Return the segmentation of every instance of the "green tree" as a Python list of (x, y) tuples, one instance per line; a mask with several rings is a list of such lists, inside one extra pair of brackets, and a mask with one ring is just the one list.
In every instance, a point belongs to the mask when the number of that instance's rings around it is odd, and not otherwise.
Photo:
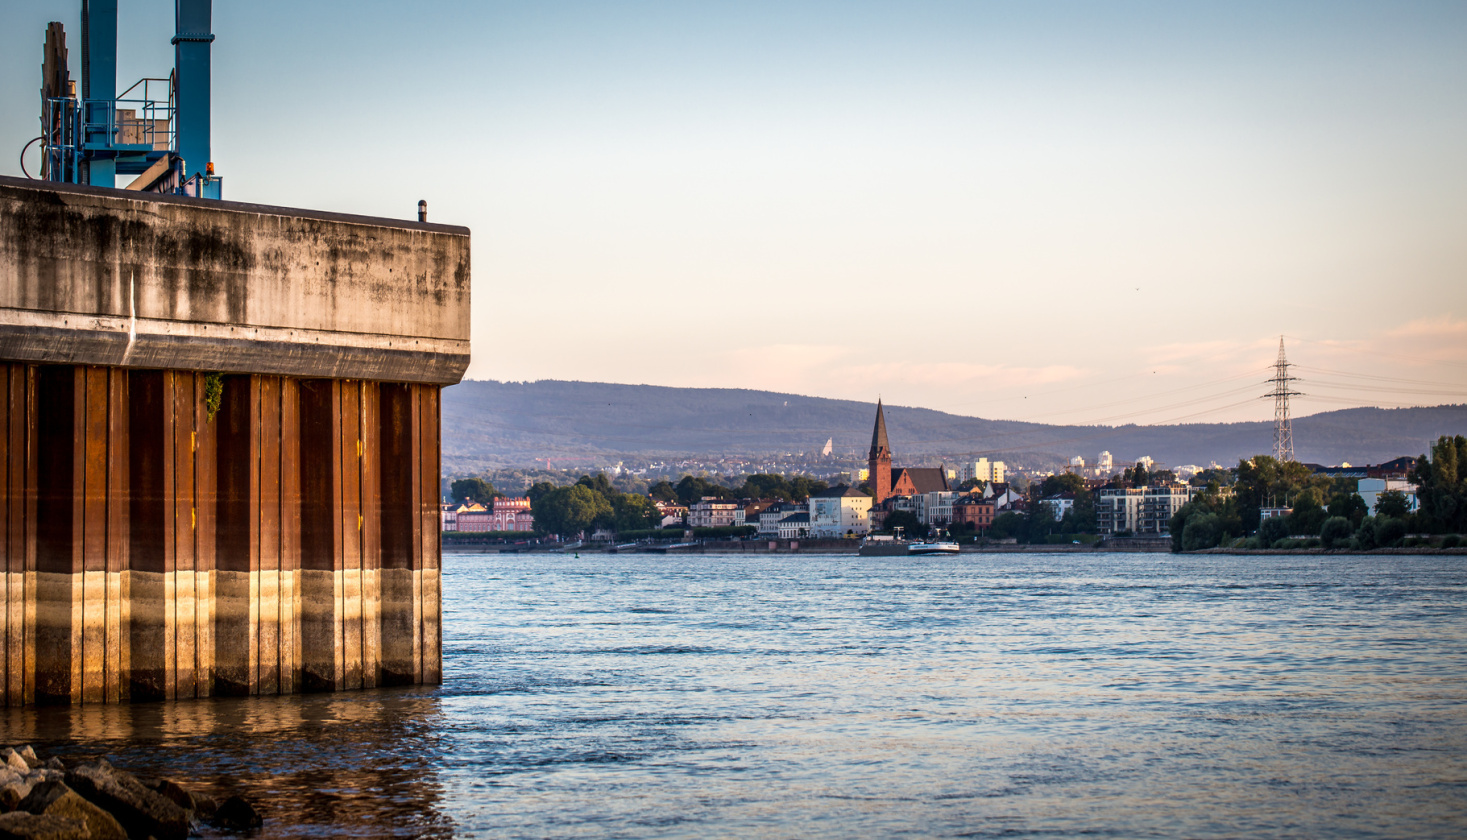
[(1295, 498), (1292, 513), (1289, 518), (1290, 532), (1296, 534), (1318, 534), (1327, 514), (1320, 501), (1321, 497), (1318, 487), (1309, 487), (1301, 491)]
[(613, 522), (616, 531), (627, 531), (640, 530), (659, 527), (661, 520), (661, 516), (651, 499), (639, 494), (626, 493), (620, 495), (612, 502)]
[(1409, 503), (1404, 493), (1398, 490), (1385, 490), (1378, 495), (1375, 507), (1376, 516), (1387, 516), (1397, 518), (1405, 518), (1409, 512)]
[(915, 513), (908, 511), (893, 511), (887, 515), (883, 526), (885, 531), (895, 533), (897, 528), (901, 528), (905, 537), (914, 539), (925, 538), (928, 533), (928, 527), (919, 520)]
[(1417, 487), (1420, 519), (1424, 527), (1435, 532), (1467, 532), (1467, 436), (1441, 436), (1432, 447), (1430, 460), (1424, 455), (1418, 457), (1408, 477)]
[(1406, 524), (1402, 519), (1388, 516), (1376, 516), (1374, 522), (1374, 543), (1380, 547), (1390, 547), (1398, 545), (1404, 538), (1406, 534)]
[(1085, 483), (1081, 477), (1070, 473), (1063, 473), (1056, 475), (1047, 476), (1038, 487), (1039, 498), (1045, 498), (1062, 493), (1069, 492), (1078, 494), (1085, 491)]
[(1320, 532), (1321, 544), (1326, 549), (1346, 547), (1355, 529), (1348, 518), (1341, 516), (1331, 516), (1323, 522)]
[(527, 490), (526, 494), (533, 508), (539, 500), (556, 489), (558, 485), (545, 481), (534, 482)]
[(1195, 487), (1207, 487), (1211, 484), (1216, 484), (1219, 488), (1233, 485), (1235, 478), (1235, 471), (1228, 468), (1209, 468), (1196, 473), (1189, 483)]
[(455, 502), (461, 502), (465, 500), (487, 506), (499, 495), (492, 484), (482, 478), (472, 477), (453, 481), (450, 486), (450, 492)]
[(981, 492), (985, 489), (987, 485), (986, 481), (975, 478), (971, 478), (960, 483), (956, 489), (960, 492), (965, 493), (975, 491)]
[(1359, 524), (1356, 530), (1354, 541), (1357, 546), (1362, 549), (1370, 549), (1376, 547), (1375, 536), (1375, 517), (1366, 516)]
[(1363, 499), (1352, 489), (1345, 493), (1339, 493), (1331, 499), (1327, 509), (1329, 517), (1340, 517), (1348, 520), (1353, 528), (1357, 527), (1362, 519), (1370, 513)]
[(1263, 520), (1259, 528), (1258, 535), (1260, 544), (1266, 548), (1271, 547), (1289, 536), (1289, 524), (1285, 517), (1277, 516)]
[(1204, 512), (1187, 518), (1180, 539), (1180, 546), (1183, 551), (1194, 551), (1217, 546), (1222, 536), (1222, 528), (1220, 519), (1216, 514)]
[(1294, 461), (1280, 462), (1269, 456), (1259, 455), (1251, 459), (1240, 461), (1234, 486), (1240, 517), (1247, 528), (1260, 527), (1260, 509), (1264, 507), (1287, 507), (1292, 505), (1298, 493), (1309, 486), (1327, 490), (1331, 481), (1326, 477), (1313, 475), (1309, 467)]
[(989, 531), (990, 536), (997, 539), (1019, 538), (1025, 528), (1024, 516), (1014, 511), (1006, 511), (995, 516)]
[(673, 502), (678, 500), (677, 489), (673, 484), (664, 479), (659, 481), (651, 486), (648, 495), (653, 499), (665, 502)]
[(605, 497), (586, 486), (578, 484), (567, 487), (556, 488), (543, 496), (532, 508), (536, 530), (565, 537), (571, 537), (590, 528), (601, 519), (609, 519), (612, 514), (612, 507)]
[(621, 491), (617, 489), (603, 472), (598, 472), (594, 478), (583, 474), (577, 481), (577, 485), (584, 486), (600, 494), (609, 501), (620, 495)]
[(1028, 507), (1023, 517), (1023, 529), (1017, 536), (1019, 541), (1025, 543), (1043, 543), (1048, 534), (1056, 532), (1059, 524), (1054, 517), (1049, 506), (1032, 502)]
[(796, 476), (790, 480), (791, 500), (797, 502), (806, 501), (812, 495), (829, 489), (827, 482), (811, 478), (807, 476)]
[(736, 498), (738, 494), (730, 488), (724, 487), (708, 481), (701, 477), (686, 475), (676, 484), (677, 500), (684, 505), (690, 505), (705, 497), (711, 497), (723, 499), (730, 498)]
[(793, 501), (792, 489), (790, 483), (783, 476), (772, 474), (756, 474), (746, 477), (740, 492), (743, 497), (752, 499), (767, 498), (774, 498), (786, 501)]
[(1095, 493), (1088, 491), (1077, 492), (1072, 511), (1066, 516), (1070, 521), (1066, 527), (1069, 533), (1096, 533), (1097, 527)]

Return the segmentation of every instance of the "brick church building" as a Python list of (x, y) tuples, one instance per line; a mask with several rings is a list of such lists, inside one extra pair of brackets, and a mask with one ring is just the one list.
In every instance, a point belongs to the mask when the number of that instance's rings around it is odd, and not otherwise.
[(891, 452), (882, 404), (879, 399), (869, 458), (869, 472), (868, 485), (873, 498), (873, 506), (880, 505), (891, 496), (913, 496), (931, 492), (950, 490), (945, 467), (933, 468), (893, 468)]

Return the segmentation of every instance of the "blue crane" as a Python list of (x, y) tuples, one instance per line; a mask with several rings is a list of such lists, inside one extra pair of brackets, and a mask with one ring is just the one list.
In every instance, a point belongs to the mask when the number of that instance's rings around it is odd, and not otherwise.
[(169, 78), (143, 78), (119, 94), (117, 88), (117, 0), (82, 0), (81, 19), (82, 38), (81, 93), (70, 77), (64, 27), (53, 21), (47, 29), (42, 68), (41, 135), (26, 145), (41, 144), (40, 179), (115, 188), (118, 176), (134, 176), (127, 189), (220, 199), (223, 179), (215, 174), (210, 147), (211, 28), (212, 0), (175, 0), (175, 65)]

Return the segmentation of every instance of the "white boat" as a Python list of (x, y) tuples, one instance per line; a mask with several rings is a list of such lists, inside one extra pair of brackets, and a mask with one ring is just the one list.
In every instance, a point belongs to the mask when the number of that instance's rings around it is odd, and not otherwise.
[(961, 551), (959, 544), (955, 542), (937, 539), (932, 540), (909, 543), (906, 550), (909, 555), (938, 555), (957, 554)]

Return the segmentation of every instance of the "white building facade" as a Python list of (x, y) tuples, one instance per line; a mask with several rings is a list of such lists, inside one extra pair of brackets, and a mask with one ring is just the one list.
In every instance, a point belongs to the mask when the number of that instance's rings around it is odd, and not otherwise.
[(1389, 491), (1398, 491), (1406, 496), (1408, 511), (1416, 511), (1419, 507), (1419, 501), (1417, 497), (1417, 487), (1405, 479), (1399, 478), (1367, 478), (1357, 481), (1357, 493), (1365, 503), (1371, 515), (1375, 515), (1378, 501), (1380, 494)]
[(840, 486), (812, 495), (808, 501), (809, 535), (813, 537), (832, 538), (864, 535), (870, 531), (870, 512), (872, 504), (871, 497), (854, 488)]

